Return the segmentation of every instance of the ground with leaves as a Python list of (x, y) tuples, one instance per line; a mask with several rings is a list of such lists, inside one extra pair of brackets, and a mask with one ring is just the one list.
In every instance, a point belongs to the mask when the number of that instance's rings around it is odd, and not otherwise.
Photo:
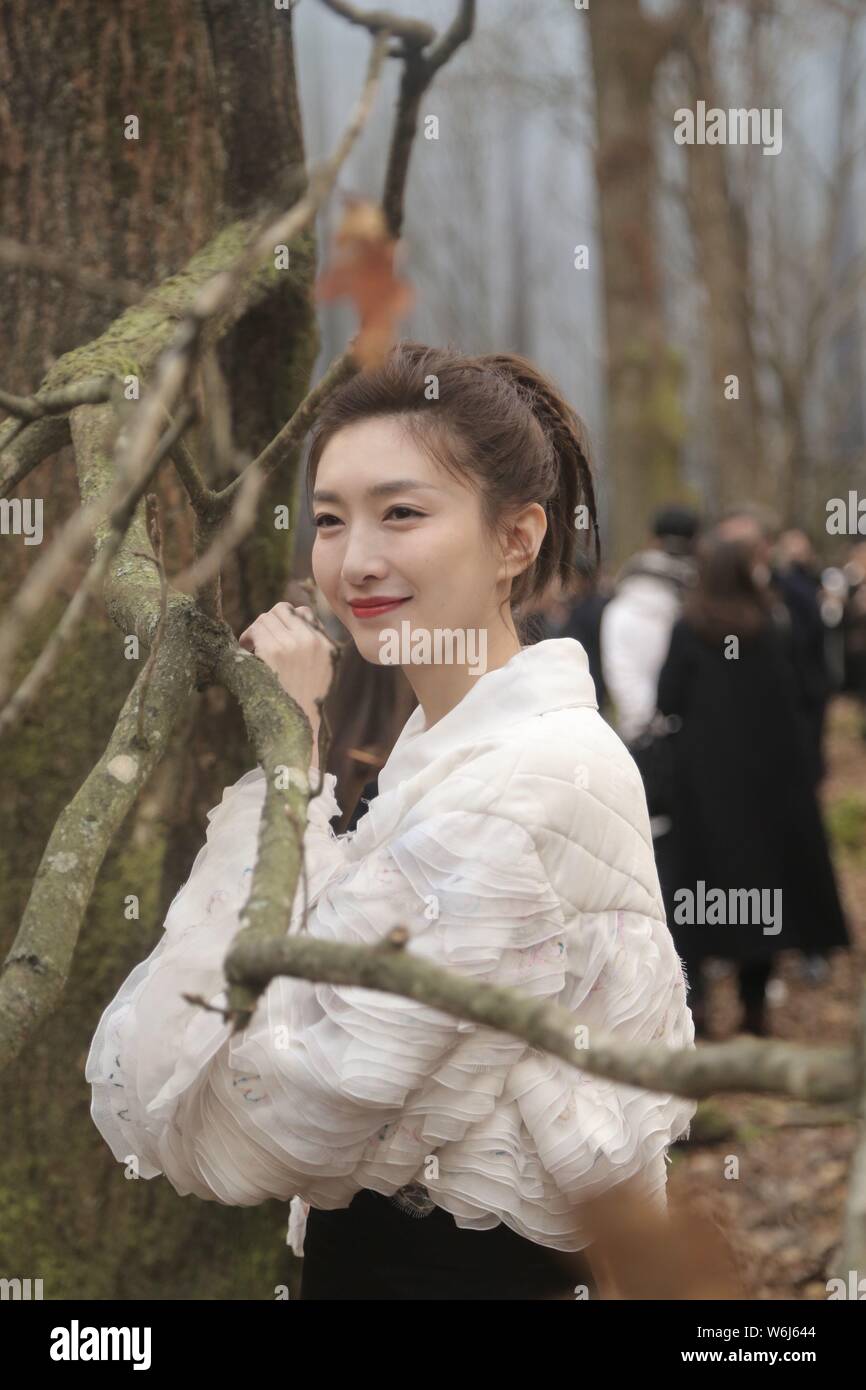
[[(734, 1257), (743, 1297), (754, 1299), (823, 1299), (842, 1228), (848, 1169), (857, 1133), (852, 1123), (818, 1127), (785, 1126), (785, 1120), (802, 1105), (782, 1099), (735, 1094), (717, 1098), (701, 1107), (701, 1119), (719, 1127), (717, 1141), (674, 1146), (668, 1188), (671, 1203), (696, 1201), (723, 1233)], [(853, 952), (836, 952), (827, 979), (816, 984), (804, 977), (800, 954), (791, 951), (778, 956), (771, 985), (770, 1023), (774, 1038), (830, 1044), (848, 1042), (856, 1026), (866, 969), (866, 741), (862, 736), (863, 717), (854, 701), (837, 698), (829, 714), (827, 744), (828, 775), (822, 787), (822, 799), (844, 904), (856, 942)], [(727, 973), (711, 982), (709, 1026), (714, 1040), (733, 1036), (743, 1028), (733, 975)], [(726, 1178), (731, 1154), (739, 1159), (739, 1176)]]

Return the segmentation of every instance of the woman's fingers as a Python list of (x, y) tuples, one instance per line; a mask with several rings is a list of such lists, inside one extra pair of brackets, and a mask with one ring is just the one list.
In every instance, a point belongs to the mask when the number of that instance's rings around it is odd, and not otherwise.
[(282, 602), (258, 616), (241, 635), (238, 640), (241, 647), (255, 654), (263, 655), (265, 648), (272, 651), (274, 647), (283, 654), (290, 654), (293, 647), (300, 646), (309, 647), (322, 640), (330, 647), (332, 644), (311, 607), (306, 605), (295, 606), (286, 602)]
[(265, 612), (257, 620), (256, 625), (259, 635), (257, 640), (260, 649), (263, 641), (267, 645), (283, 649), (287, 646), (287, 626), (274, 616), (272, 612)]
[(270, 616), (280, 623), (283, 628), (297, 638), (310, 634), (320, 633), (321, 629), (311, 608), (307, 606), (296, 606), (286, 603), (280, 603), (270, 610)]

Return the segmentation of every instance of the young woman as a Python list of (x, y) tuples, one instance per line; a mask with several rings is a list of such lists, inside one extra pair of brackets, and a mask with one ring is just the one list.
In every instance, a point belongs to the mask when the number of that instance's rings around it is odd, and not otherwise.
[[(694, 1045), (682, 967), (666, 925), (640, 777), (624, 746), (599, 715), (585, 651), (573, 638), (522, 647), (514, 617), (555, 578), (569, 579), (580, 520), (596, 520), (592, 482), (580, 421), (547, 379), (516, 355), (474, 357), (404, 341), (376, 371), (358, 374), (327, 401), (317, 421), (307, 470), (315, 516), (314, 578), (365, 660), (379, 664), (406, 632), (414, 645), (396, 654), (419, 700), (378, 777), (378, 793), (351, 833), (335, 838), (328, 821), (339, 812), (331, 773), (307, 812), (307, 922), (300, 887), (287, 930), (371, 947), (398, 922), (410, 930), (409, 952), (460, 974), (559, 1004), (592, 1036)], [(566, 1298), (591, 1289), (581, 1204), (631, 1177), (653, 1205), (665, 1206), (667, 1147), (687, 1131), (695, 1103), (598, 1079), (513, 1037), (393, 994), (279, 977), (269, 985), (247, 1029), (234, 1038), (219, 1014), (185, 1004), (183, 991), (225, 1005), (222, 963), (236, 929), (256, 854), (265, 775), (256, 768), (223, 794), (187, 883), (171, 905), (161, 943), (132, 974), (103, 1015), (87, 1062), (95, 1122), (120, 1162), (135, 1153), (143, 1178), (164, 1173), (179, 1193), (239, 1206), (293, 1198), (289, 1240), (304, 1257), (302, 1298)], [(308, 610), (279, 604), (242, 634), (241, 642), (272, 667), (315, 727), (330, 675), (330, 653)], [(467, 651), (424, 658), (418, 636), (462, 635)]]
[[(702, 964), (708, 956), (736, 960), (745, 1029), (760, 1036), (769, 1032), (764, 999), (774, 956), (781, 950), (825, 951), (850, 944), (814, 788), (812, 739), (798, 696), (790, 640), (771, 617), (770, 574), (748, 542), (712, 537), (700, 546), (698, 583), (688, 596), (658, 681), (658, 710), (679, 718), (682, 725), (671, 741), (671, 834), (659, 864), (669, 922), (691, 986), (690, 1001), (700, 1036), (706, 1036), (705, 999)], [(720, 920), (687, 921), (681, 889), (697, 895), (702, 881), (705, 894), (720, 888), (730, 903), (731, 890), (760, 890), (762, 912), (712, 914)]]

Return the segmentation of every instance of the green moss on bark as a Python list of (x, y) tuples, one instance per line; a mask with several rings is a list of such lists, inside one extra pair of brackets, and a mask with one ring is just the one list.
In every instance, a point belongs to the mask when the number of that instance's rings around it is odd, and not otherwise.
[[(130, 971), (155, 946), (163, 927), (160, 887), (167, 840), (164, 827), (138, 815), (149, 788), (114, 839), (97, 882), (62, 1005), (0, 1079), (4, 1142), (0, 1164), (0, 1271), (9, 1276), (43, 1278), (45, 1298), (272, 1298), (275, 1285), (290, 1282), (295, 1262), (285, 1244), (288, 1207), (274, 1202), (247, 1209), (214, 1206), (215, 1219), (203, 1226), (200, 1199), (178, 1197), (165, 1179), (127, 1180), (90, 1119), (90, 1089), (84, 1079), (85, 1058), (100, 1015)], [(77, 790), (83, 771), (97, 759), (140, 664), (124, 660), (121, 634), (103, 619), (84, 625), (34, 708), (4, 749), (6, 786), (13, 790), (0, 811), (0, 911), (4, 955), (17, 928), (40, 855), (59, 811)], [(25, 670), (60, 611), (56, 606), (31, 632), (19, 666)], [(139, 897), (139, 921), (124, 918), (124, 898), (133, 893)], [(178, 1260), (187, 1232), (195, 1257)], [(39, 1097), (38, 1121), (34, 1124), (34, 1096)]]

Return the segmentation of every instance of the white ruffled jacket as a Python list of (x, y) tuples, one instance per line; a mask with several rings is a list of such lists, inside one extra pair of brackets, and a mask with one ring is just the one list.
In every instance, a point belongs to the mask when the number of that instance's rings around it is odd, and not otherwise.
[[(185, 1003), (184, 991), (226, 1005), (223, 963), (249, 890), (264, 792), (264, 773), (257, 767), (224, 792), (188, 880), (172, 902), (158, 946), (132, 972), (101, 1018), (86, 1063), (94, 1121), (120, 1163), (135, 1155), (142, 1178), (164, 1173), (178, 1193), (236, 1206), (292, 1198), (289, 1241), (300, 1254), (307, 1210), (344, 1208), (362, 1187), (390, 1196), (415, 1181), (464, 1228), (489, 1229), (501, 1221), (529, 1240), (568, 1252), (586, 1246), (579, 1203), (634, 1175), (652, 1201), (665, 1207), (666, 1148), (687, 1131), (696, 1103), (595, 1078), (510, 1036), (385, 992), (277, 977), (264, 993), (247, 1029), (233, 1038), (219, 1014)], [(310, 935), (329, 940), (372, 945), (398, 922), (410, 929), (410, 952), (463, 974), (559, 1003), (581, 1024), (623, 1040), (695, 1045), (682, 968), (665, 921), (641, 779), (623, 743), (599, 715), (584, 648), (571, 638), (541, 641), (480, 678), (458, 705), (427, 731), (421, 706), (413, 711), (379, 777), (379, 793), (353, 833), (336, 838), (328, 820), (338, 812), (332, 774), (310, 805), (305, 839)], [(289, 932), (300, 928), (303, 899), (299, 885)]]

